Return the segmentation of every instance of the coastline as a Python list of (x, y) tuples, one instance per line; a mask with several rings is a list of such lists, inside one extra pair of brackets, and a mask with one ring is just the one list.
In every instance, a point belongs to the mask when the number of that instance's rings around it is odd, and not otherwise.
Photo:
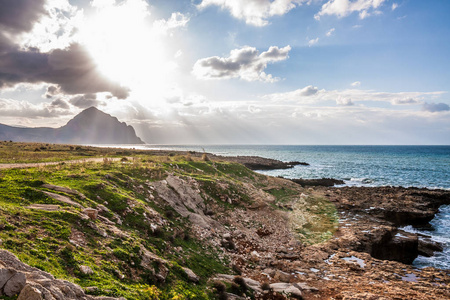
[[(70, 239), (75, 245), (65, 246), (77, 253), (90, 247), (83, 236), (87, 235), (103, 247), (116, 247), (126, 240), (138, 240), (131, 260), (116, 248), (111, 252), (121, 256), (106, 256), (111, 264), (125, 257), (126, 263), (120, 262), (121, 273), (112, 272), (117, 284), (124, 284), (123, 279), (134, 274), (143, 266), (135, 263), (146, 262), (143, 268), (150, 272), (158, 284), (163, 284), (168, 274), (180, 274), (169, 259), (177, 259), (175, 263), (188, 268), (190, 277), (179, 275), (193, 287), (199, 283), (203, 289), (217, 281), (232, 285), (236, 277), (246, 283), (248, 296), (252, 295), (256, 299), (283, 299), (280, 295), (287, 292), (292, 297), (307, 299), (449, 299), (450, 270), (431, 268), (417, 268), (410, 263), (420, 254), (431, 255), (441, 246), (423, 236), (401, 230), (406, 225), (426, 226), (442, 205), (449, 204), (450, 191), (395, 187), (338, 187), (317, 185), (317, 181), (294, 182), (285, 178), (266, 176), (251, 171), (238, 163), (263, 163), (275, 169), (280, 163), (271, 159), (248, 157), (231, 158), (198, 152), (154, 151), (144, 153), (138, 150), (128, 153), (121, 150), (118, 157), (24, 165), (19, 167), (36, 169), (13, 170), (3, 169), (8, 175), (0, 180), (7, 187), (19, 187), (25, 191), (12, 198), (18, 201), (20, 214), (3, 214), (9, 223), (0, 232), (4, 247), (13, 245), (8, 234), (9, 229), (22, 230), (22, 217), (33, 217), (37, 209), (42, 216), (57, 217), (64, 212), (81, 220), (70, 224), (72, 232)], [(206, 264), (192, 262), (193, 249), (185, 248), (187, 233), (193, 246), (204, 245), (194, 250), (215, 249), (217, 256)], [(232, 270), (212, 275), (202, 268), (224, 270), (216, 264), (223, 264)], [(282, 292), (273, 298), (262, 288), (268, 284), (273, 291)], [(309, 167), (284, 163), (286, 167), (296, 168)], [(91, 268), (97, 272), (106, 272), (91, 264)], [(34, 180), (26, 180), (17, 174), (24, 174)], [(117, 202), (113, 197), (128, 195)], [(23, 256), (24, 247), (14, 254)], [(174, 222), (176, 214), (185, 219)], [(236, 300), (240, 292), (231, 290)], [(151, 269), (152, 262), (158, 264), (158, 269)], [(145, 247), (149, 240), (159, 242)], [(167, 234), (157, 233), (167, 229)], [(110, 293), (106, 288), (101, 293)], [(143, 220), (137, 219), (143, 213)], [(97, 176), (91, 184), (92, 176)]]

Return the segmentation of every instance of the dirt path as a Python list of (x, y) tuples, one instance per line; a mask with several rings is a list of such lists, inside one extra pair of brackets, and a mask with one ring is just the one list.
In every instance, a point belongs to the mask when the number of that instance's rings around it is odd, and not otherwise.
[[(72, 160), (64, 161), (49, 162), (33, 163), (16, 163), (0, 164), (0, 169), (25, 168), (28, 168), (44, 166), (55, 165), (62, 163), (69, 164), (81, 163), (86, 162), (103, 162), (103, 158), (87, 158), (85, 159)], [(122, 158), (109, 158), (109, 159), (114, 161), (118, 161)]]

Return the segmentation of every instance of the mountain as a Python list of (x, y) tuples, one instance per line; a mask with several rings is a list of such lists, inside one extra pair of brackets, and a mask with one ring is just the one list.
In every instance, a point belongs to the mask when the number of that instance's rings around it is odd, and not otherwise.
[(0, 140), (10, 140), (20, 142), (36, 142), (57, 143), (80, 144), (143, 144), (144, 142), (137, 136), (133, 127), (119, 121), (117, 118), (103, 112), (94, 107), (90, 107), (77, 115), (65, 125), (59, 128), (48, 128), (44, 127), (38, 128), (28, 128), (14, 127), (0, 124)]

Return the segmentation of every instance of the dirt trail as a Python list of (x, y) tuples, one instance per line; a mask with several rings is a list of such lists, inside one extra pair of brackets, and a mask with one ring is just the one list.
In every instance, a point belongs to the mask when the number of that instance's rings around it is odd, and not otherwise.
[[(57, 165), (61, 163), (70, 164), (88, 162), (103, 162), (103, 158), (85, 158), (87, 159), (82, 159), (63, 161), (50, 162), (32, 163), (14, 163), (0, 164), (0, 170), (2, 169), (23, 168), (28, 168), (44, 166), (53, 165)], [(109, 160), (118, 161), (122, 158), (108, 158)]]

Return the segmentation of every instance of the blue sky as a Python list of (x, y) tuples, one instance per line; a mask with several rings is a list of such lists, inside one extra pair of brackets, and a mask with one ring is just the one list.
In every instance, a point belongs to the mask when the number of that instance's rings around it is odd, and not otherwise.
[[(426, 1), (412, 0), (213, 0), (178, 1), (170, 0), (77, 0), (17, 0), (13, 6), (10, 1), (0, 1), (4, 14), (0, 14), (0, 39), (4, 39), (5, 48), (0, 47), (0, 123), (18, 126), (61, 126), (81, 110), (93, 105), (134, 126), (141, 137), (149, 143), (192, 144), (450, 144), (450, 18), (450, 2), (445, 0)], [(21, 12), (12, 20), (5, 14), (16, 5), (21, 6)], [(13, 22), (22, 18), (30, 24)]]

